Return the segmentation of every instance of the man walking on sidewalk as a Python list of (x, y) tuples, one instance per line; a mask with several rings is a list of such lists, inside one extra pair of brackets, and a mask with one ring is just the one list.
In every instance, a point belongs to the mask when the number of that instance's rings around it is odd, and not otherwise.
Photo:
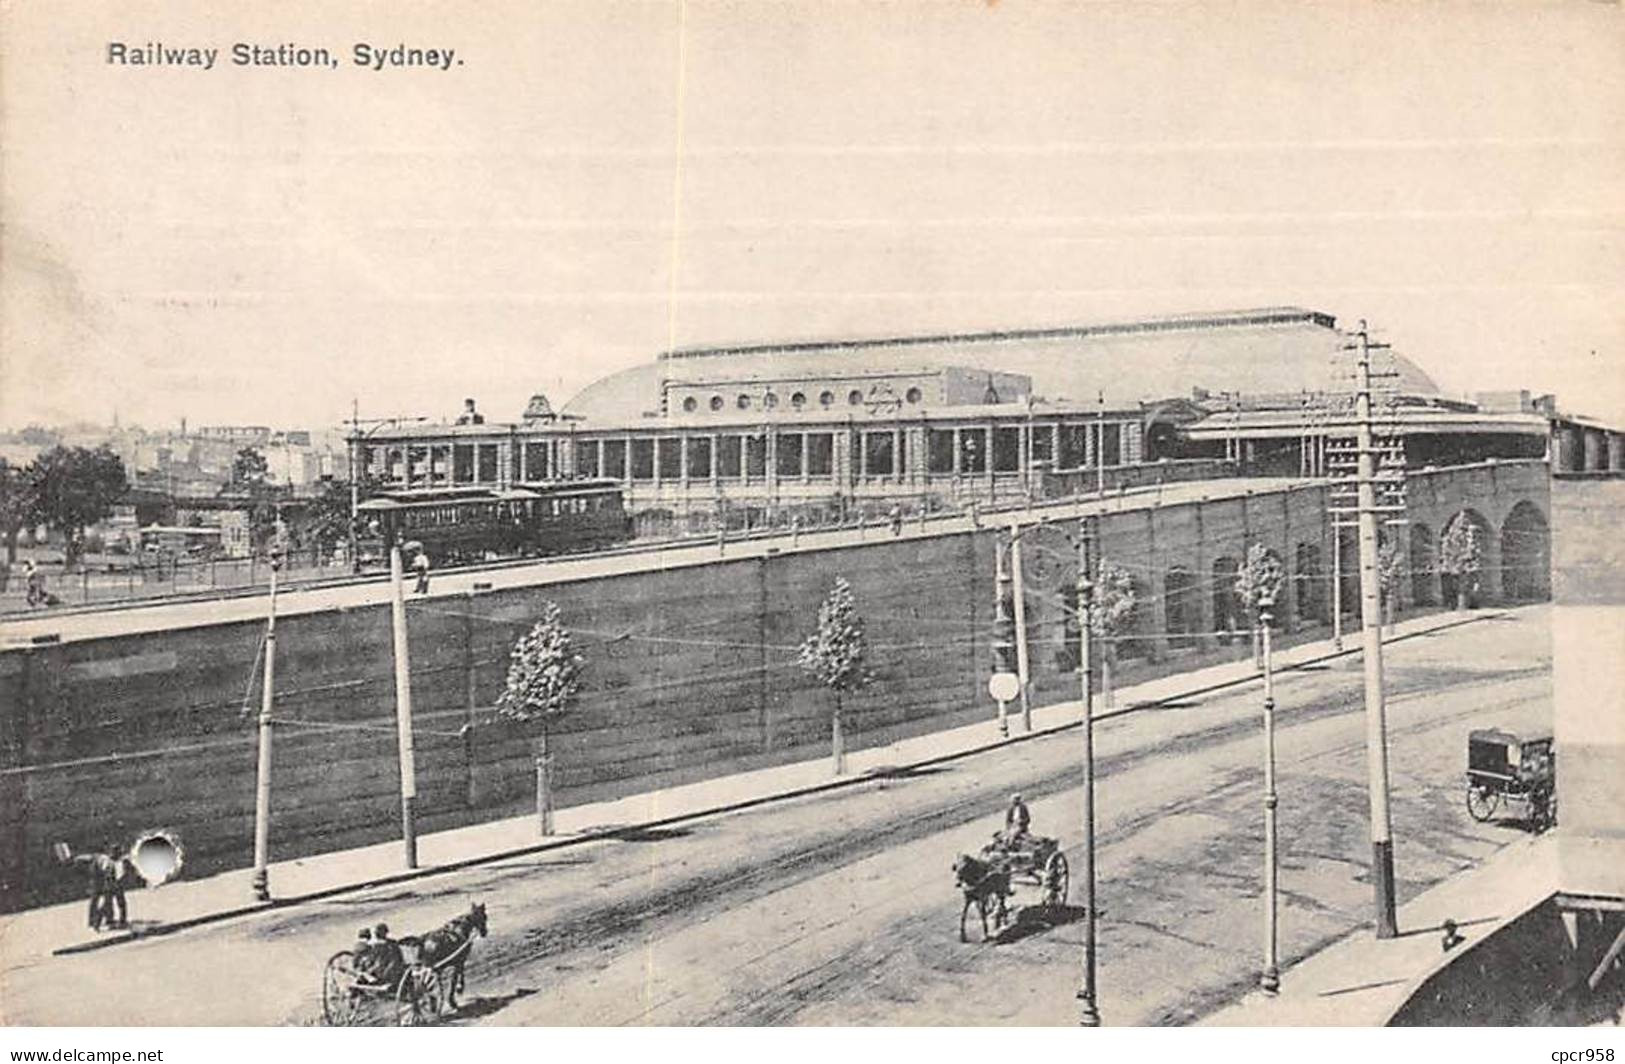
[(100, 931), (104, 924), (110, 929), (127, 927), (127, 907), (124, 890), (124, 880), (128, 872), (128, 865), (124, 858), (117, 855), (117, 848), (110, 842), (102, 853), (74, 855), (71, 859), (73, 863), (86, 865), (88, 870), (90, 893), (88, 920), (90, 929)]
[(417, 550), (412, 566), (417, 578), (415, 590), (415, 594), (427, 594), (429, 590), (429, 577), (430, 563), (425, 550), (421, 547)]

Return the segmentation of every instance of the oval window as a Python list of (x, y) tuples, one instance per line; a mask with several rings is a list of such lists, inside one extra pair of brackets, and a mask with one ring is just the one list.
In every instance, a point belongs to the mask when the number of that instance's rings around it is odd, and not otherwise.
[(797, 391), (791, 395), (791, 404), (794, 409), (799, 410), (805, 406), (806, 401), (806, 397), (803, 392)]
[(749, 396), (745, 394), (740, 394), (737, 398), (736, 403), (737, 407), (742, 410), (751, 408), (751, 400)]
[(905, 394), (906, 401), (910, 404), (918, 404), (922, 398), (922, 393), (920, 388), (916, 387), (910, 387)]
[(860, 390), (854, 389), (849, 392), (848, 399), (849, 404), (854, 406), (862, 404), (863, 396)]
[(691, 396), (684, 399), (682, 405), (685, 412), (693, 413), (697, 408), (697, 400)]
[(825, 390), (821, 393), (819, 399), (820, 405), (826, 407), (832, 406), (835, 398), (833, 392)]
[(776, 394), (768, 391), (764, 396), (763, 401), (764, 408), (773, 409), (777, 407), (779, 400)]
[(714, 395), (709, 402), (710, 409), (713, 411), (720, 411), (724, 405), (724, 399), (719, 395)]

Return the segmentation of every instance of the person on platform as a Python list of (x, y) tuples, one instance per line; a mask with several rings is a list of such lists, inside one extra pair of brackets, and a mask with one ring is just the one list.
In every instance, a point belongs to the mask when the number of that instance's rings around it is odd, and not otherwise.
[(26, 595), (27, 605), (32, 608), (46, 604), (46, 596), (43, 572), (39, 568), (36, 562), (31, 558), (25, 561)]
[(892, 535), (895, 537), (900, 537), (902, 531), (903, 521), (903, 513), (900, 505), (895, 504), (890, 508), (889, 515), (889, 519)]
[(425, 551), (421, 547), (417, 550), (412, 564), (417, 580), (415, 594), (427, 594), (429, 590), (429, 583), (430, 561)]

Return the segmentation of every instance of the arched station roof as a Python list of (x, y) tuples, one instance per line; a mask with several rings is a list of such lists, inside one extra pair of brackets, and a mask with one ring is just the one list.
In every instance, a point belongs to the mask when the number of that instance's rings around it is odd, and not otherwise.
[[(1047, 329), (713, 347), (675, 350), (652, 362), (607, 376), (587, 387), (566, 405), (564, 414), (596, 422), (626, 422), (659, 412), (662, 382), (743, 382), (790, 377), (838, 378), (844, 375), (957, 366), (1031, 376), (1034, 395), (1051, 401), (1094, 402), (1100, 393), (1114, 407), (1192, 394), (1195, 389), (1248, 396), (1290, 395), (1304, 391), (1348, 392), (1352, 359), (1338, 356), (1347, 340), (1329, 315), (1291, 306)], [(1398, 355), (1384, 357), (1385, 367), (1398, 373), (1397, 389), (1405, 395), (1437, 397), (1438, 387), (1417, 365)]]

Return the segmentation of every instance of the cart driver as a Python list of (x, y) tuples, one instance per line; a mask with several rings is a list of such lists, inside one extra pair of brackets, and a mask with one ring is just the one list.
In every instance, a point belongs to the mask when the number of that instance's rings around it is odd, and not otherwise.
[(1012, 794), (1009, 806), (1006, 813), (1003, 840), (1007, 848), (1015, 848), (1028, 836), (1031, 816), (1020, 792)]
[(400, 946), (390, 938), (388, 924), (380, 923), (373, 930), (371, 946), (364, 951), (357, 950), (356, 966), (358, 971), (378, 983), (391, 984), (404, 963)]

